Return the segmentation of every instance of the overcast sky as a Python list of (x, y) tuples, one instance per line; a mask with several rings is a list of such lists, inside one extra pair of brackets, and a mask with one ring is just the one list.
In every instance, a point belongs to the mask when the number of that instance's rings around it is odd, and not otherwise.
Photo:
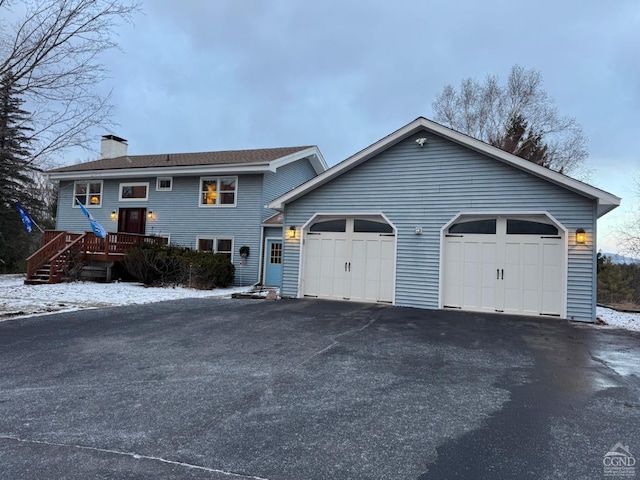
[(458, 85), (463, 78), (497, 75), (504, 80), (514, 64), (542, 72), (547, 93), (555, 100), (561, 113), (578, 119), (589, 139), (591, 183), (623, 198), (623, 206), (599, 220), (599, 247), (606, 251), (618, 252), (610, 230), (639, 203), (634, 197), (632, 175), (640, 172), (640, 1), (636, 0), (539, 0), (535, 2), (511, 0), (394, 1), (204, 0), (146, 0), (134, 24), (119, 29), (122, 52), (110, 52), (106, 59), (119, 127), (113, 133), (128, 139), (130, 154), (240, 149), (317, 144), (331, 166), (420, 116), (433, 117), (431, 103), (446, 84)]

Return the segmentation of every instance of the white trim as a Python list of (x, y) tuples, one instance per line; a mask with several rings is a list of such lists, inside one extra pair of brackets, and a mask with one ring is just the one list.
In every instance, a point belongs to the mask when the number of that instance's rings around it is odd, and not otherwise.
[[(102, 208), (102, 201), (104, 194), (104, 182), (101, 180), (76, 180), (73, 185), (72, 200), (72, 208), (80, 208), (76, 202), (76, 186), (78, 183), (87, 185), (87, 191), (85, 201), (83, 203), (86, 208)], [(100, 196), (99, 194), (100, 202), (97, 204), (91, 204), (90, 201), (86, 201), (86, 199), (90, 197), (89, 186), (90, 183), (100, 183)]]
[[(304, 284), (303, 269), (304, 257), (304, 247), (307, 231), (308, 227), (313, 224), (317, 218), (329, 219), (348, 218), (379, 217), (383, 218), (393, 229), (395, 238), (394, 247), (393, 280), (392, 305), (396, 304), (397, 272), (397, 266), (398, 230), (394, 223), (381, 211), (367, 211), (363, 212), (317, 212), (310, 217), (302, 226), (298, 227), (300, 232), (300, 238), (298, 275), (297, 298), (303, 298)], [(285, 228), (283, 228), (283, 237), (285, 234)]]
[[(262, 266), (263, 270), (261, 276), (261, 281), (262, 285), (266, 285), (266, 277), (267, 263), (270, 257), (270, 252), (267, 252), (267, 246), (269, 241), (280, 241), (282, 245), (282, 261), (281, 265), (284, 273), (284, 237), (264, 237), (262, 244), (263, 246), (261, 253), (261, 257)], [(282, 288), (282, 285), (279, 286)]]
[(536, 216), (549, 218), (553, 224), (564, 231), (566, 236), (568, 230), (554, 216), (547, 211), (542, 210), (538, 211), (520, 210), (472, 210), (470, 211), (462, 211), (457, 214), (441, 228), (441, 234), (461, 217), (472, 217), (475, 219), (479, 219), (479, 217), (496, 218), (509, 216), (510, 217), (529, 217)]
[[(198, 187), (198, 206), (204, 208), (223, 208), (236, 207), (239, 188), (238, 176), (203, 176), (199, 178)], [(228, 192), (220, 192), (220, 181), (224, 179), (233, 179), (235, 187), (234, 192), (234, 204), (225, 204), (219, 203), (222, 193), (230, 193)], [(217, 180), (216, 195), (216, 204), (202, 204), (202, 196), (203, 192), (202, 187), (203, 181)]]
[(155, 236), (162, 238), (166, 238), (167, 240), (167, 246), (169, 246), (171, 242), (171, 234), (157, 233), (156, 232)]
[[(619, 206), (620, 198), (609, 193), (518, 157), (478, 140), (438, 124), (423, 117), (419, 117), (415, 120), (312, 179), (287, 193), (275, 199), (268, 204), (268, 209), (282, 210), (286, 204), (291, 202), (326, 183), (336, 177), (412, 135), (419, 131), (425, 130), (483, 154), (555, 184), (597, 201), (599, 217)], [(425, 147), (416, 146), (416, 148), (430, 148), (428, 143)]]
[(201, 250), (199, 247), (199, 240), (213, 240), (213, 250), (210, 252), (217, 253), (228, 253), (226, 252), (219, 252), (217, 249), (217, 240), (231, 240), (231, 252), (230, 250), (231, 257), (230, 261), (233, 263), (235, 243), (235, 236), (217, 235), (203, 235), (199, 236), (196, 236), (196, 251), (210, 251), (208, 250)]
[(568, 244), (569, 230), (551, 214), (547, 211), (503, 210), (497, 210), (475, 211), (462, 211), (458, 213), (449, 221), (442, 226), (440, 230), (439, 261), (438, 296), (438, 308), (443, 310), (443, 279), (445, 231), (462, 217), (477, 218), (523, 217), (545, 217), (549, 219), (553, 225), (563, 231), (564, 251), (564, 278), (561, 309), (563, 319), (567, 319), (568, 297), (568, 280), (569, 258), (569, 251)]
[(107, 170), (96, 170), (61, 172), (49, 172), (45, 175), (51, 180), (72, 180), (79, 179), (83, 180), (100, 179), (108, 179), (163, 176), (228, 176), (242, 174), (263, 173), (271, 171), (269, 164), (261, 163), (259, 164), (252, 164), (232, 165), (226, 164), (218, 166), (213, 165), (182, 167), (148, 167)]
[[(173, 185), (173, 177), (171, 176), (158, 176), (156, 179), (156, 191), (163, 192), (172, 191)], [(164, 188), (160, 187), (160, 183), (161, 181), (165, 181), (167, 180), (171, 181), (170, 182), (170, 187), (168, 188)]]
[[(119, 196), (118, 201), (123, 202), (148, 201), (149, 193), (149, 182), (123, 182), (125, 183), (120, 183), (118, 188)], [(146, 193), (145, 197), (141, 198), (135, 197), (137, 198), (126, 198), (122, 196), (123, 188), (126, 187), (135, 187), (138, 186), (146, 186)]]
[(270, 164), (271, 171), (274, 172), (280, 167), (305, 158), (308, 158), (316, 173), (319, 174), (329, 169), (323, 156), (317, 146), (316, 146), (287, 155), (271, 161)]

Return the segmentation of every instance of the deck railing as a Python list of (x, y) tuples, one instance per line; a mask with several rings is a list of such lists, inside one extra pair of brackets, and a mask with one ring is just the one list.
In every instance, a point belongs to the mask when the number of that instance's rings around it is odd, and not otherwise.
[(44, 234), (43, 237), (43, 246), (29, 257), (27, 259), (27, 279), (31, 278), (36, 273), (38, 269), (45, 265), (50, 259), (53, 256), (62, 249), (63, 249), (66, 244), (66, 238), (67, 232), (51, 232), (57, 234), (55, 235), (51, 234), (48, 242), (44, 243)]
[(73, 253), (77, 251), (82, 252), (83, 246), (87, 237), (90, 234), (86, 233), (84, 234), (80, 234), (55, 255), (49, 261), (50, 266), (49, 279), (49, 283), (58, 283), (68, 270), (69, 269), (70, 259)]
[(105, 238), (100, 238), (92, 232), (86, 232), (82, 234), (76, 234), (63, 231), (47, 230), (43, 233), (42, 242), (42, 247), (27, 259), (27, 279), (33, 277), (40, 268), (47, 264), (51, 264), (51, 269), (48, 280), (53, 284), (60, 280), (60, 271), (63, 267), (60, 263), (68, 259), (70, 250), (82, 252), (84, 256), (90, 256), (94, 259), (106, 261), (123, 259), (125, 253), (135, 245), (142, 243), (155, 244), (163, 244), (163, 237), (148, 236), (137, 234), (114, 232), (109, 232)]

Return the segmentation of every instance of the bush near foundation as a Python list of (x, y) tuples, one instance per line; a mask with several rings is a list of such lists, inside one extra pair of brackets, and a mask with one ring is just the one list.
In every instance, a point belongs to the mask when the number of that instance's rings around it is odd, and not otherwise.
[(233, 283), (235, 268), (226, 255), (209, 252), (197, 251), (181, 247), (146, 244), (138, 244), (126, 253), (124, 265), (133, 278), (148, 286), (170, 286), (181, 285), (202, 289), (223, 288)]

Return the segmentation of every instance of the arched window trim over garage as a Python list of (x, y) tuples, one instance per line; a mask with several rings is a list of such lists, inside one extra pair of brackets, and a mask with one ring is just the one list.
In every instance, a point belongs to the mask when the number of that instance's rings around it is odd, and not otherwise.
[(380, 212), (343, 213), (319, 213), (321, 212), (315, 214), (306, 222), (301, 227), (304, 232), (313, 231), (312, 226), (320, 222), (339, 221), (346, 219), (355, 219), (388, 224), (392, 229), (394, 234), (397, 234), (397, 228), (388, 218), (384, 213)]
[(440, 229), (442, 236), (450, 231), (448, 230), (454, 225), (461, 223), (476, 221), (498, 219), (506, 219), (530, 221), (549, 224), (558, 228), (558, 234), (563, 236), (566, 240), (568, 232), (568, 229), (552, 215), (546, 211), (515, 211), (511, 212), (505, 211), (485, 211), (481, 212), (461, 212), (456, 215)]

